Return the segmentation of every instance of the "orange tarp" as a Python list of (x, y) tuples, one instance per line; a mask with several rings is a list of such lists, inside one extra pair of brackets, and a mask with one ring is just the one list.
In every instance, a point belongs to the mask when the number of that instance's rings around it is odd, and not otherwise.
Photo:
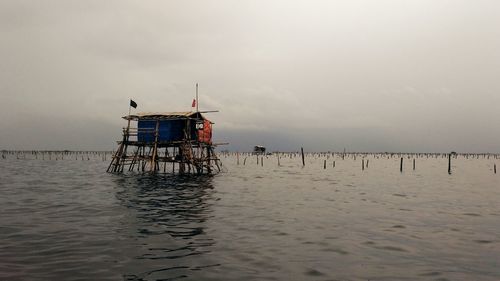
[(212, 129), (211, 122), (208, 120), (204, 120), (203, 127), (203, 129), (199, 129), (198, 132), (198, 139), (199, 141), (204, 143), (211, 144), (212, 133)]

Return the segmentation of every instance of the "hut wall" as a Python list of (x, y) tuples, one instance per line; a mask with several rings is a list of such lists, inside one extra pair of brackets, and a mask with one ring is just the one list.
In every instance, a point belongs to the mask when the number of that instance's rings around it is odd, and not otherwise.
[[(184, 130), (186, 126), (186, 120), (160, 120), (159, 129), (159, 134), (158, 139), (160, 142), (173, 141), (180, 141), (184, 139)], [(156, 120), (138, 120), (138, 135), (137, 140), (143, 142), (154, 142), (155, 138), (154, 131), (156, 127)], [(194, 125), (193, 123), (191, 130), (191, 138), (196, 140), (196, 134)]]

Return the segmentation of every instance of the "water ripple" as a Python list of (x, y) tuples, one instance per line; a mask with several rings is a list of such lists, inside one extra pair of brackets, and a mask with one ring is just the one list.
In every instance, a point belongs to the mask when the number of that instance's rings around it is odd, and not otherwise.
[(440, 159), (419, 160), (418, 173), (399, 172), (398, 162), (393, 159), (372, 158), (369, 168), (361, 173), (358, 162), (336, 158), (336, 167), (323, 168), (323, 157), (309, 157), (305, 168), (293, 157), (281, 158), (281, 166), (272, 166), (271, 158), (263, 165), (237, 165), (235, 160), (228, 156), (223, 163), (229, 172), (212, 177), (177, 177), (146, 175), (112, 175), (104, 172), (108, 163), (95, 160), (82, 161), (0, 160), (0, 280), (290, 280), (500, 280), (498, 265), (500, 246), (498, 218), (499, 214), (500, 178), (478, 172), (481, 165), (472, 162), (460, 172), (459, 167), (468, 163), (455, 162), (456, 170), (451, 176), (442, 172)]

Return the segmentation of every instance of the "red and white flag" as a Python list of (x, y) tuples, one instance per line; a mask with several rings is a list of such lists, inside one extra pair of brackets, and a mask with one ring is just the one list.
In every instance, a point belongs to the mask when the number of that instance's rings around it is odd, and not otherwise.
[(192, 104), (193, 109), (195, 106), (196, 108), (196, 99), (193, 99)]

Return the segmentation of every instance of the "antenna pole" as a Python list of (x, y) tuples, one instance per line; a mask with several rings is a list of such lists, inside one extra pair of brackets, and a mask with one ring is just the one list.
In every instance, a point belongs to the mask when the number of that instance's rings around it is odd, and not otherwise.
[(199, 112), (198, 107), (199, 107), (198, 96), (198, 83), (196, 83), (196, 112)]
[(126, 139), (128, 142), (129, 134), (130, 126), (130, 122), (131, 106), (131, 101), (132, 101), (130, 97), (129, 102), (129, 110), (127, 118), (127, 124), (126, 135)]

